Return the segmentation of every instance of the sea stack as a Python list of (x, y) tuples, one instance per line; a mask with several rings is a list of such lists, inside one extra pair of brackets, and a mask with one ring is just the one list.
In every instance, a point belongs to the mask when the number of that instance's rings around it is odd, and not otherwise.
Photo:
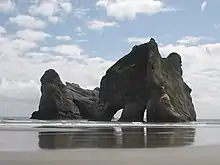
[(47, 70), (41, 78), (41, 89), (42, 95), (40, 101), (39, 110), (33, 113), (31, 118), (48, 120), (57, 119), (87, 119), (99, 121), (111, 121), (118, 110), (123, 109), (123, 111), (119, 121), (124, 122), (140, 122), (144, 121), (144, 114), (147, 110), (146, 116), (147, 122), (183, 122), (196, 121), (196, 114), (192, 100), (191, 94), (192, 90), (184, 81), (182, 76), (183, 72), (182, 67), (182, 61), (181, 56), (177, 53), (173, 52), (165, 58), (161, 56), (155, 39), (151, 38), (149, 42), (144, 44), (136, 45), (132, 48), (131, 52), (120, 59), (106, 71), (106, 73), (102, 78), (100, 84), (100, 88), (98, 87), (93, 90), (82, 89), (79, 85), (72, 83), (63, 84), (57, 72), (52, 69)]
[(101, 104), (99, 104), (99, 100), (98, 96), (99, 96), (97, 88), (93, 90), (89, 90), (83, 89), (78, 85), (73, 83), (69, 83), (63, 84), (57, 72), (53, 69), (48, 69), (50, 70), (46, 70), (40, 80), (41, 82), (41, 92), (42, 94), (40, 100), (39, 106), (39, 110), (32, 113), (31, 119), (50, 120), (65, 120), (88, 119), (92, 119), (96, 116), (96, 111), (100, 109)]
[(105, 120), (110, 121), (111, 119), (118, 110), (123, 109), (122, 115), (119, 121), (144, 121), (144, 112), (147, 111), (147, 115), (146, 118), (148, 122), (181, 122), (196, 121), (196, 114), (191, 96), (192, 89), (184, 82), (182, 75), (183, 72), (181, 67), (182, 63), (181, 56), (178, 54), (173, 52), (166, 58), (162, 58), (158, 49), (158, 45), (152, 37), (149, 42), (140, 45), (136, 45), (132, 48), (131, 52), (120, 59), (111, 67), (107, 70), (105, 75), (101, 78), (99, 97), (101, 102), (103, 102), (105, 106), (103, 113), (99, 116), (99, 120)]

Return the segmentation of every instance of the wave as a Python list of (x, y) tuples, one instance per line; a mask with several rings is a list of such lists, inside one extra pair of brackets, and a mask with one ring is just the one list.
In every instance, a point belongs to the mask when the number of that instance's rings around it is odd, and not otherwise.
[(0, 129), (31, 129), (52, 128), (63, 128), (67, 129), (74, 128), (101, 128), (122, 127), (133, 127), (137, 128), (146, 127), (151, 128), (149, 127), (158, 128), (174, 128), (178, 127), (185, 128), (189, 128), (195, 127), (193, 128), (202, 127), (220, 127), (220, 120), (200, 120), (196, 122), (182, 123), (152, 123), (132, 122), (119, 122), (115, 121), (109, 122), (99, 122), (95, 121), (79, 120), (73, 120), (75, 121), (69, 120), (64, 120), (50, 121), (40, 120), (20, 119), (1, 119), (0, 122)]

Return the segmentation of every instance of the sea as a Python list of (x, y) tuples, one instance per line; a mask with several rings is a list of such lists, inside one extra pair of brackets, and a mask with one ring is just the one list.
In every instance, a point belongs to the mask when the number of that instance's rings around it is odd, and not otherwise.
[(182, 123), (160, 123), (124, 122), (110, 121), (112, 122), (99, 122), (83, 120), (60, 120), (54, 121), (32, 120), (25, 118), (4, 118), (0, 118), (0, 151), (25, 151), (48, 150), (76, 149), (87, 148), (118, 149), (127, 148), (125, 149), (144, 148), (153, 148), (176, 147), (205, 146), (203, 145), (216, 145), (220, 144), (220, 119), (200, 119), (196, 122)]

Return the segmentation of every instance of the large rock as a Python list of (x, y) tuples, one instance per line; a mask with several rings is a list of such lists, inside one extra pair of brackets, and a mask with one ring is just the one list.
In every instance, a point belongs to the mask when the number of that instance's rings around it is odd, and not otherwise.
[(159, 52), (157, 44), (153, 38), (150, 42), (136, 46), (134, 46), (131, 52), (119, 60), (111, 67), (106, 71), (106, 75), (102, 77), (99, 96), (100, 97), (100, 101), (104, 103), (104, 109), (97, 119), (98, 120), (103, 120), (110, 121), (114, 115), (118, 110), (123, 109), (123, 112), (120, 121), (143, 121), (144, 113), (147, 107), (147, 120), (150, 122), (179, 122), (196, 121), (196, 115), (190, 94), (192, 90), (190, 88), (184, 81), (182, 77), (182, 69), (181, 67), (182, 63), (180, 55), (176, 53), (172, 53), (166, 58), (162, 58)]
[(40, 99), (39, 110), (32, 113), (31, 119), (51, 120), (62, 119), (89, 119), (94, 118), (95, 112), (99, 107), (98, 89), (92, 90), (86, 90), (79, 87), (81, 86), (74, 84), (66, 83), (66, 85), (63, 84), (57, 72), (52, 69), (48, 69), (44, 74), (40, 80), (41, 82), (41, 91), (42, 95)]

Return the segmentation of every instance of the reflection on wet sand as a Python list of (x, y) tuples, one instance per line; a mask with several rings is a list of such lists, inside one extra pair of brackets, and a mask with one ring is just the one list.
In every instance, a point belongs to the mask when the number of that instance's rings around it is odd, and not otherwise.
[(195, 129), (193, 128), (156, 128), (158, 129), (152, 128), (148, 128), (147, 135), (147, 146), (148, 148), (163, 147), (168, 147), (166, 146), (173, 147), (178, 147), (183, 146), (190, 145), (194, 143), (195, 131)]
[(113, 148), (117, 147), (116, 141), (116, 137), (114, 133), (114, 129), (113, 128), (109, 129), (85, 129), (68, 132), (39, 132), (39, 147), (41, 148), (54, 149), (62, 149), (81, 148)]
[(143, 148), (164, 147), (168, 147), (183, 146), (190, 145), (194, 143), (195, 133), (195, 128), (182, 128), (177, 128), (86, 128), (79, 130), (74, 130), (70, 132), (39, 132), (39, 147), (43, 149), (63, 149), (84, 148)]
[(146, 145), (146, 140), (147, 136), (145, 136), (146, 129), (142, 128), (122, 128), (122, 148), (144, 148), (148, 147)]

